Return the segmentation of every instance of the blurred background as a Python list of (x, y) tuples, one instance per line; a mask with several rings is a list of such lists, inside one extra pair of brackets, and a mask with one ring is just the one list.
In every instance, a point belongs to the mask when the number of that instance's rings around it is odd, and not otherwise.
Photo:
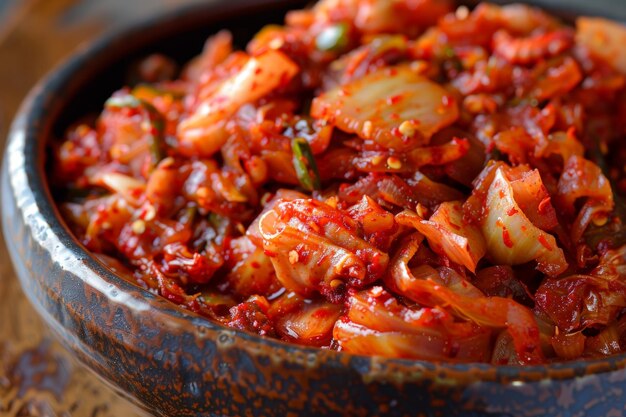
[[(12, 271), (4, 243), (0, 238), (0, 417), (138, 417), (147, 415), (123, 399), (77, 363), (65, 350), (54, 341), (21, 291)], [(151, 15), (164, 13), (173, 7), (205, 0), (0, 0), (0, 145), (3, 150), (10, 123), (23, 98), (38, 80), (81, 44), (89, 41), (103, 32), (127, 25)]]

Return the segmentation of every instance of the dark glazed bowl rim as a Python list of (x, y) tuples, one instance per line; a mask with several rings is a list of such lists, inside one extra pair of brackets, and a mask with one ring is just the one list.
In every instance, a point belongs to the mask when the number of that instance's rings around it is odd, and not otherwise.
[(626, 367), (626, 353), (605, 358), (532, 366), (494, 365), (478, 363), (462, 364), (363, 356), (296, 345), (227, 328), (181, 308), (128, 282), (105, 267), (80, 244), (62, 220), (49, 191), (43, 162), (45, 141), (49, 138), (54, 121), (67, 101), (58, 104), (59, 98), (76, 85), (90, 80), (98, 66), (109, 65), (117, 58), (128, 55), (147, 43), (144, 38), (140, 41), (133, 41), (136, 35), (152, 30), (156, 27), (166, 28), (176, 22), (197, 20), (209, 15), (212, 9), (219, 7), (221, 13), (234, 14), (251, 8), (284, 7), (300, 3), (294, 0), (271, 0), (259, 3), (254, 0), (236, 1), (189, 5), (105, 35), (91, 44), (82, 47), (54, 69), (31, 90), (12, 125), (4, 163), (8, 169), (10, 192), (14, 195), (24, 194), (24, 186), (38, 213), (25, 213), (22, 206), (19, 213), (31, 231), (46, 230), (45, 235), (32, 237), (57, 256), (56, 262), (67, 268), (80, 268), (83, 282), (105, 294), (112, 284), (126, 295), (123, 302), (138, 309), (148, 308), (158, 312), (161, 318), (179, 323), (187, 322), (192, 332), (199, 337), (207, 330), (230, 333), (233, 343), (267, 347), (282, 357), (300, 361), (302, 357), (316, 357), (323, 355), (338, 366), (350, 363), (353, 357), (365, 366), (354, 368), (363, 378), (372, 378), (370, 369), (377, 369), (376, 376), (399, 383), (421, 378), (458, 383), (480, 382), (521, 383), (548, 379), (559, 380), (614, 371)]

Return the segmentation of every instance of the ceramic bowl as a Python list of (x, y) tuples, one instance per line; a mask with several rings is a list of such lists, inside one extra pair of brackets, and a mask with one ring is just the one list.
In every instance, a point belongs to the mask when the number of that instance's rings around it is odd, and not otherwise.
[[(85, 113), (97, 111), (111, 92), (123, 85), (124, 73), (134, 59), (152, 52), (162, 52), (184, 62), (200, 51), (205, 37), (221, 28), (230, 28), (242, 44), (266, 22), (280, 22), (286, 9), (298, 6), (297, 2), (281, 0), (257, 1), (219, 1), (185, 8), (108, 36), (81, 50), (34, 88), (13, 124), (2, 170), (3, 234), (25, 293), (60, 339), (87, 366), (122, 393), (158, 416), (363, 416), (367, 415), (416, 416), (621, 416), (626, 414), (626, 354), (598, 360), (524, 367), (477, 364), (445, 364), (359, 356), (292, 345), (225, 328), (186, 311), (121, 279), (92, 257), (70, 233), (55, 207), (45, 177), (46, 141), (61, 136), (68, 124)], [(625, 3), (608, 1), (589, 3), (577, 2), (590, 14), (593, 8), (608, 5), (609, 9), (596, 9), (604, 14), (626, 16)], [(554, 7), (556, 1), (543, 0)]]

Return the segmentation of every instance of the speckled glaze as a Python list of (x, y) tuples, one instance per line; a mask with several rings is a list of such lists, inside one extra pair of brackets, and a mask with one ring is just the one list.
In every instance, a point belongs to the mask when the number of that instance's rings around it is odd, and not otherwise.
[(201, 48), (203, 38), (220, 27), (235, 28), (236, 37), (243, 41), (268, 20), (278, 20), (285, 10), (298, 4), (292, 1), (273, 0), (261, 2), (250, 0), (213, 3), (190, 7), (111, 36), (78, 52), (74, 57), (34, 88), (14, 123), (2, 170), (3, 229), (11, 256), (25, 292), (54, 331), (81, 361), (112, 385), (150, 411), (161, 416), (471, 416), (589, 416), (618, 417), (626, 414), (626, 354), (604, 360), (529, 367), (442, 364), (358, 356), (295, 346), (224, 328), (187, 312), (119, 278), (90, 256), (68, 231), (53, 204), (45, 177), (45, 141), (60, 135), (71, 120), (90, 111), (96, 111), (110, 92), (123, 84), (123, 71), (135, 58), (157, 50), (184, 61)]

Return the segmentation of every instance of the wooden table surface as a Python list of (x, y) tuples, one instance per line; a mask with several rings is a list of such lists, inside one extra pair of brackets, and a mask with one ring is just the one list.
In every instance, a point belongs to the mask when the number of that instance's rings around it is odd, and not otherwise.
[[(9, 261), (5, 245), (0, 238), (0, 417), (138, 417), (147, 415), (116, 394), (76, 361), (55, 341), (22, 293)], [(24, 97), (37, 80), (52, 68), (82, 42), (87, 42), (105, 31), (129, 24), (148, 15), (164, 12), (168, 9), (192, 0), (0, 0), (0, 141), (3, 150), (10, 122)]]

